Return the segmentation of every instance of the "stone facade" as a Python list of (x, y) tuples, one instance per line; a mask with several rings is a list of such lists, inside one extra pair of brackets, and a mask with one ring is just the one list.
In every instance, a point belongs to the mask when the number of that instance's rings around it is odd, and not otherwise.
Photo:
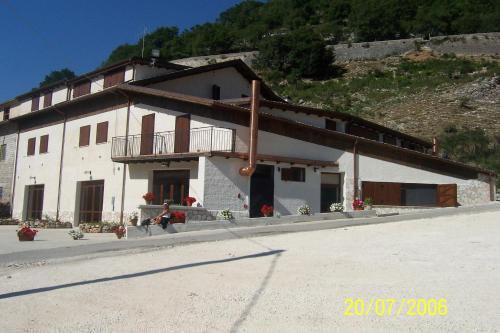
[[(215, 220), (215, 216), (206, 209), (202, 207), (192, 207), (172, 205), (170, 207), (170, 211), (183, 211), (186, 215), (186, 221), (210, 221)], [(162, 205), (140, 205), (139, 208), (140, 212), (138, 224), (142, 221), (149, 218), (153, 218), (159, 215), (162, 211)]]
[(457, 200), (459, 205), (464, 206), (483, 204), (486, 202), (490, 201), (490, 179), (488, 175), (479, 174), (478, 179), (464, 181), (463, 183), (457, 183)]
[(12, 184), (14, 172), (14, 168), (16, 156), (17, 136), (17, 127), (12, 123), (8, 122), (0, 124), (0, 146), (5, 145), (5, 159), (0, 159), (0, 186), (2, 189), (2, 197), (0, 198), (0, 202), (11, 202), (11, 194)]

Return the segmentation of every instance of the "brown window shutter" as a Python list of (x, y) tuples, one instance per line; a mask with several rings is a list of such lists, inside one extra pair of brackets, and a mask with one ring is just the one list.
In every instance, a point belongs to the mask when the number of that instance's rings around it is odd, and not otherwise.
[(102, 143), (106, 143), (108, 139), (108, 122), (102, 122), (97, 124), (96, 139), (96, 144)]
[(104, 77), (104, 88), (108, 88), (119, 84), (124, 82), (125, 80), (125, 68), (121, 68), (121, 69), (111, 72), (105, 74)]
[(80, 126), (80, 130), (79, 145), (81, 147), (88, 146), (90, 142), (90, 125), (85, 126), (81, 127)]
[(44, 94), (44, 99), (43, 106), (44, 108), (48, 107), (52, 105), (52, 93), (51, 91)]
[(39, 153), (47, 153), (48, 151), (48, 147), (49, 135), (43, 135), (45, 136), (41, 136), (40, 139)]
[(457, 184), (441, 184), (437, 186), (437, 203), (439, 207), (456, 207), (457, 205)]
[(85, 81), (78, 84), (76, 84), (73, 88), (73, 98), (76, 98), (90, 93), (91, 83), (90, 81)]
[(40, 100), (40, 96), (34, 96), (32, 99), (31, 111), (34, 112), (32, 111), (37, 111), (39, 110)]
[(335, 131), (337, 130), (336, 123), (335, 121), (328, 119), (326, 119), (325, 126), (326, 129), (330, 130)]
[(27, 155), (30, 156), (34, 155), (35, 154), (36, 138), (30, 138), (28, 141), (27, 151)]

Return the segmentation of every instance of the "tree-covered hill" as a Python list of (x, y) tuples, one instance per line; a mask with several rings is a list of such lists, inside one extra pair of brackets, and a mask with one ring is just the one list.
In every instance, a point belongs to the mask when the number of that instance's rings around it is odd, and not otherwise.
[[(496, 31), (500, 31), (500, 2), (493, 0), (270, 0), (266, 2), (248, 0), (236, 5), (221, 13), (216, 21), (195, 26), (182, 32), (176, 27), (166, 25), (145, 36), (145, 55), (151, 54), (151, 49), (160, 49), (162, 58), (169, 60), (179, 58), (212, 54), (236, 52), (259, 49), (263, 40), (295, 30), (307, 28), (330, 43), (342, 41), (367, 41), (402, 38), (414, 35), (424, 36)], [(142, 40), (138, 40), (136, 44), (125, 44), (117, 47), (104, 63), (107, 64), (135, 56), (141, 56)]]

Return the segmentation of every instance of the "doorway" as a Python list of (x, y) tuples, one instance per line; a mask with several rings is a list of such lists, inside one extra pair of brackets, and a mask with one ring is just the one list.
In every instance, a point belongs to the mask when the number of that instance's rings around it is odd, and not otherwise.
[(89, 181), (81, 182), (80, 193), (79, 219), (79, 223), (90, 222), (101, 222), (102, 220), (103, 199), (104, 185), (104, 180), (99, 180), (95, 181)]
[(26, 220), (41, 220), (42, 218), (43, 207), (44, 195), (44, 185), (28, 185), (27, 188), (27, 203)]
[(250, 184), (250, 217), (261, 217), (262, 213), (260, 211), (263, 204), (274, 206), (274, 166), (268, 165), (258, 164), (255, 171), (251, 177)]
[(343, 199), (341, 195), (341, 174), (337, 173), (321, 173), (321, 207), (320, 205), (321, 212), (330, 212), (330, 205), (333, 203), (343, 203)]
[(155, 199), (153, 204), (163, 204), (165, 200), (169, 200), (175, 204), (183, 204), (183, 199), (189, 195), (189, 184), (190, 170), (162, 170), (162, 171), (153, 171), (153, 191)]
[(176, 119), (175, 130), (175, 134), (174, 153), (182, 153), (189, 152), (190, 142), (190, 114), (184, 114), (186, 115), (177, 116)]

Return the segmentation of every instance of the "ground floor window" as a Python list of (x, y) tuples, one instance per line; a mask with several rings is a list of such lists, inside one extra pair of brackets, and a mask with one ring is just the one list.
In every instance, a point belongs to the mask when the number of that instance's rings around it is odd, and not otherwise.
[(27, 196), (26, 219), (29, 220), (41, 220), (42, 218), (43, 207), (44, 195), (44, 185), (28, 185), (26, 195)]
[(185, 197), (189, 196), (189, 186), (190, 170), (162, 170), (153, 172), (153, 192), (155, 197), (154, 204), (163, 204), (166, 200), (170, 200), (174, 204), (182, 204)]
[(102, 220), (103, 201), (104, 187), (104, 180), (97, 180), (95, 181), (89, 181), (81, 182), (80, 187), (80, 200), (79, 221), (80, 223), (89, 222), (101, 222)]
[(341, 174), (337, 173), (321, 173), (321, 212), (330, 212), (330, 205), (333, 203), (342, 203), (343, 201), (341, 194)]

